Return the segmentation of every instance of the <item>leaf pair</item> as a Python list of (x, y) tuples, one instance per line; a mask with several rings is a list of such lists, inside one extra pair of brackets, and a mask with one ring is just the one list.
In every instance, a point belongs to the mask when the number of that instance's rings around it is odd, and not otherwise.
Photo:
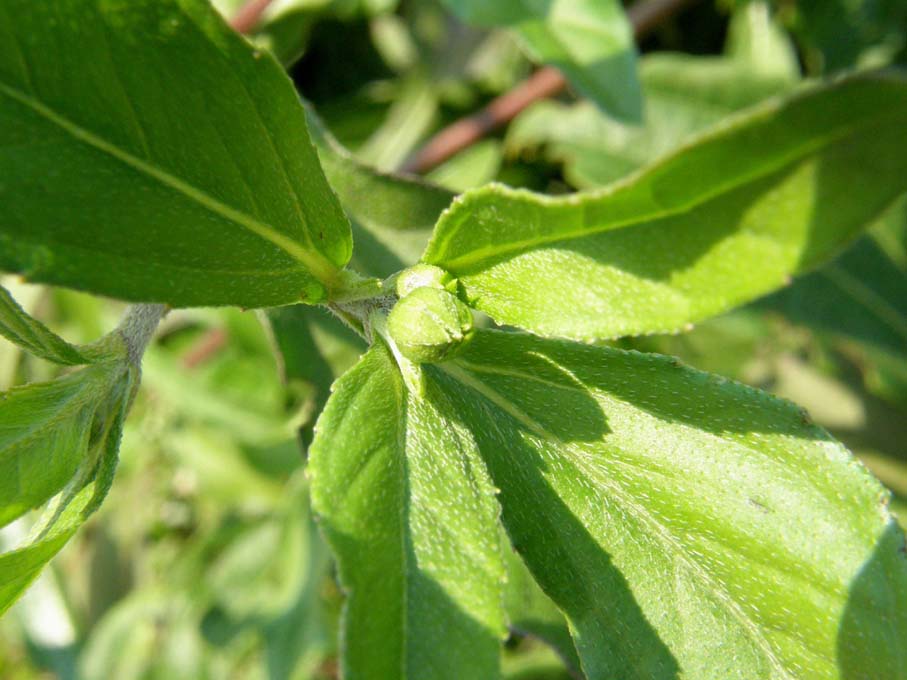
[(747, 387), (689, 369), (668, 358), (482, 330), (462, 354), (448, 363), (422, 367), (424, 394), (407, 392), (390, 352), (379, 342), (339, 384), (320, 421), (311, 457), (313, 500), (339, 561), (341, 580), (349, 596), (344, 624), (346, 673), (350, 677), (497, 678), (497, 648), (507, 623), (501, 601), (505, 564), (496, 526), (500, 521), (540, 585), (566, 614), (585, 671), (589, 678), (618, 677), (633, 669), (641, 677), (834, 677), (869, 661), (877, 677), (897, 677), (904, 663), (897, 642), (907, 631), (907, 575), (901, 534), (885, 508), (886, 491), (850, 455), (792, 405)]
[(0, 556), (0, 614), (12, 604), (104, 498), (112, 480), (123, 423), (137, 384), (139, 369), (134, 354), (144, 348), (132, 347), (125, 337), (134, 321), (127, 317), (126, 326), (95, 345), (84, 349), (70, 345), (25, 313), (5, 290), (0, 288), (0, 332), (27, 351), (64, 365), (82, 363), (88, 366), (49, 382), (37, 383), (16, 387), (0, 396), (0, 526), (4, 526), (53, 498), (25, 543)]

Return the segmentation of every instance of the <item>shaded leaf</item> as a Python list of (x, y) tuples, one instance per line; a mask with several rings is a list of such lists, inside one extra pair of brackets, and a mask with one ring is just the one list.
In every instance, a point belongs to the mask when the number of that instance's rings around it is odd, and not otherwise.
[[(470, 302), (498, 322), (518, 326), (537, 333), (585, 340), (675, 330), (782, 287), (789, 277), (819, 265), (884, 211), (904, 189), (901, 179), (907, 167), (903, 130), (907, 122), (907, 84), (897, 77), (877, 74), (807, 88), (797, 94), (753, 109), (720, 126), (639, 173), (598, 192), (555, 198), (493, 186), (463, 194), (443, 216), (422, 259), (458, 277)], [(852, 200), (852, 187), (861, 186), (860, 201)]]
[(903, 677), (907, 628), (907, 563), (903, 535), (886, 509), (887, 492), (848, 452), (791, 405), (754, 389), (684, 367), (671, 358), (481, 330), (464, 353), (449, 363), (423, 368), (428, 389), (444, 390), (459, 425), (469, 429), (500, 493), (503, 522), (512, 541), (545, 591), (566, 613), (588, 677), (620, 677), (630, 668), (644, 678), (701, 677), (791, 678)]
[(203, 0), (146, 0), (126, 3), (97, 0), (66, 0), (50, 3), (10, 0), (0, 7), (0, 199), (5, 207), (0, 220), (0, 266), (33, 280), (68, 286), (125, 299), (164, 302), (174, 306), (234, 304), (251, 307), (325, 298), (351, 255), (350, 229), (321, 171), (294, 88), (278, 64), (231, 31)]

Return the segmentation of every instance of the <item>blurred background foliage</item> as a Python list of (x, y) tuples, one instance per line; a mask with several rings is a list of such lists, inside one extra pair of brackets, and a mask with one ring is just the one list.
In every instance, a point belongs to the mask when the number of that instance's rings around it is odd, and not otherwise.
[[(128, 423), (116, 483), (105, 506), (0, 623), (0, 679), (336, 678), (336, 625), (341, 603), (328, 552), (308, 511), (303, 452), (333, 379), (352, 364), (364, 347), (358, 337), (319, 309), (283, 308), (266, 314), (233, 310), (182, 311), (169, 315), (144, 364), (144, 385)], [(903, 0), (701, 0), (661, 25), (642, 41), (640, 71), (646, 103), (644, 123), (629, 126), (570, 93), (531, 105), (502, 131), (479, 142), (430, 172), (440, 212), (454, 193), (495, 180), (556, 194), (595, 187), (620, 178), (733, 112), (791, 88), (801, 79), (906, 61), (907, 3)], [(836, 261), (769, 298), (675, 336), (652, 336), (619, 342), (624, 347), (676, 355), (693, 366), (740, 380), (793, 400), (852, 449), (894, 493), (894, 510), (907, 518), (907, 201), (902, 201)], [(434, 0), (275, 0), (252, 39), (278, 55), (313, 108), (312, 120), (326, 144), (345, 146), (355, 159), (385, 171), (397, 170), (431, 134), (517, 84), (534, 69), (510, 33), (466, 27)], [(575, 678), (572, 649), (561, 622), (515, 559), (508, 602), (514, 629), (505, 653), (505, 676), (512, 680)], [(72, 342), (89, 342), (115, 325), (121, 305), (69, 292), (5, 282), (24, 307)], [(359, 269), (383, 276), (415, 261), (434, 217), (409, 215), (407, 232), (394, 235), (393, 219), (352, 213)], [(49, 377), (56, 369), (0, 340), (0, 388)], [(28, 517), (0, 532), (0, 547), (14, 544), (28, 529)], [(236, 11), (241, 0), (214, 0), (227, 16)]]

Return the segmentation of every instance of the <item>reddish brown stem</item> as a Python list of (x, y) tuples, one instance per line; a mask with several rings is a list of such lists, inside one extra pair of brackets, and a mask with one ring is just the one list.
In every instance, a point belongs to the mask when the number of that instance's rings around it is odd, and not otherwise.
[(233, 17), (230, 21), (231, 26), (239, 33), (247, 34), (253, 30), (260, 21), (263, 15), (273, 0), (248, 0)]
[(227, 344), (229, 337), (226, 331), (220, 328), (215, 328), (206, 332), (188, 351), (182, 358), (182, 363), (185, 369), (193, 369), (203, 364), (220, 352)]
[[(563, 75), (553, 67), (543, 67), (509, 91), (493, 100), (483, 109), (455, 122), (435, 135), (404, 164), (402, 171), (420, 174), (427, 172), (507, 123), (534, 102), (553, 96), (564, 90), (568, 84)], [(627, 11), (637, 40), (649, 33), (662, 22), (686, 5), (690, 4), (696, 0), (637, 0)]]

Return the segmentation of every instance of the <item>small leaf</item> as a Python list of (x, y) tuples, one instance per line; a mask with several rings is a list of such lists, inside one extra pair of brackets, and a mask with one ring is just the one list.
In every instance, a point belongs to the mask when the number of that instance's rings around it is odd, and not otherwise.
[(379, 342), (339, 381), (318, 423), (309, 466), (313, 504), (337, 558), (341, 583), (347, 594), (342, 632), (344, 677), (386, 679), (494, 678), (499, 676), (499, 647), (505, 631), (501, 592), (505, 576), (493, 489), (467, 433), (455, 423), (447, 397), (433, 389), (421, 396), (408, 392), (388, 350)]
[[(119, 445), (131, 395), (138, 379), (136, 368), (129, 368), (120, 374), (120, 380), (112, 385), (107, 400), (97, 414), (94, 426), (88, 428), (96, 437), (66, 486), (47, 508), (27, 541), (14, 549), (0, 555), (0, 616), (13, 604), (85, 521), (100, 505), (110, 488), (117, 463)], [(82, 372), (99, 370), (101, 366), (87, 368)]]
[(91, 363), (93, 359), (80, 350), (53, 333), (43, 324), (26, 313), (7, 290), (0, 285), (0, 334), (23, 349), (34, 355), (59, 364), (74, 365)]
[[(782, 287), (791, 275), (807, 271), (827, 259), (884, 211), (904, 190), (902, 179), (907, 171), (907, 83), (899, 77), (875, 74), (807, 88), (793, 97), (771, 102), (740, 115), (639, 173), (598, 192), (555, 198), (494, 186), (463, 194), (442, 217), (422, 260), (456, 275), (472, 305), (498, 321), (541, 334), (587, 340), (676, 330)], [(859, 200), (854, 200), (853, 187), (860, 187)]]
[(307, 105), (308, 123), (327, 177), (352, 223), (356, 246), (353, 262), (357, 269), (371, 275), (385, 277), (417, 262), (441, 213), (449, 206), (454, 197), (453, 193), (417, 178), (391, 174), (377, 170), (356, 159), (333, 137), (320, 120), (311, 105)]
[(66, 485), (89, 454), (96, 416), (116, 383), (124, 372), (123, 363), (109, 362), (90, 367), (51, 382), (30, 384), (16, 388), (0, 396), (0, 526), (6, 525), (29, 510), (44, 503)]
[(501, 496), (502, 520), (513, 543), (544, 590), (567, 615), (585, 672), (591, 678), (623, 677), (629, 667), (644, 678), (773, 678), (902, 677), (907, 661), (907, 557), (903, 535), (886, 508), (888, 493), (848, 452), (793, 405), (743, 385), (686, 368), (673, 359), (495, 331), (478, 331), (470, 346), (452, 362), (423, 367), (426, 389), (443, 391), (459, 426), (468, 428)]
[(444, 4), (463, 21), (485, 27), (504, 27), (513, 29), (532, 59), (558, 67), (577, 89), (604, 109), (620, 117), (638, 120), (642, 113), (642, 96), (636, 73), (636, 53), (633, 33), (620, 2), (616, 0), (562, 0), (555, 2), (532, 0), (444, 0)]
[(91, 0), (40, 2), (9, 0), (0, 5), (0, 191), (0, 268), (20, 273), (30, 280), (63, 285), (124, 299), (163, 302), (173, 306), (234, 305), (253, 307), (324, 299), (352, 253), (349, 226), (320, 169), (295, 90), (278, 64), (233, 32), (204, 0), (143, 0), (126, 3)]

